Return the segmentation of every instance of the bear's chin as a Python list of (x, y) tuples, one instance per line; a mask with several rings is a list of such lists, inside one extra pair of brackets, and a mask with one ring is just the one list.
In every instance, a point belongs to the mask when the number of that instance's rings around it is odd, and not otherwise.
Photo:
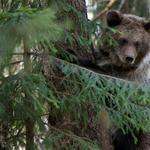
[(131, 65), (131, 70), (136, 70), (138, 67), (138, 65), (134, 63), (134, 64)]
[(115, 67), (118, 71), (123, 72), (127, 72), (125, 73), (135, 71), (138, 67), (138, 65), (134, 63), (132, 64), (123, 64), (120, 66), (114, 65), (117, 67)]
[(133, 64), (127, 65), (122, 65), (121, 68), (125, 70), (135, 71), (138, 67), (138, 65), (134, 63)]

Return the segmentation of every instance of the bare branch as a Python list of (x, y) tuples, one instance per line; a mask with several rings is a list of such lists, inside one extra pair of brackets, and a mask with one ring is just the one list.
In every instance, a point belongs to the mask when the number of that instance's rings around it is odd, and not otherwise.
[(6, 138), (5, 141), (9, 141), (10, 139), (22, 137), (22, 136), (26, 135), (26, 132), (19, 134)]
[(2, 66), (2, 67), (12, 65), (18, 64), (24, 61), (17, 61), (15, 62), (9, 63)]
[(34, 136), (36, 140), (36, 144), (37, 143), (39, 148), (41, 149), (39, 150), (44, 150), (44, 149), (41, 143), (40, 142), (40, 141), (37, 135), (34, 133)]
[(95, 22), (101, 15), (105, 13), (109, 10), (110, 10), (110, 9), (112, 6), (117, 0), (111, 0), (106, 7), (106, 8), (101, 11), (92, 21)]
[(122, 0), (118, 8), (118, 11), (120, 11), (125, 3), (126, 1), (127, 0)]

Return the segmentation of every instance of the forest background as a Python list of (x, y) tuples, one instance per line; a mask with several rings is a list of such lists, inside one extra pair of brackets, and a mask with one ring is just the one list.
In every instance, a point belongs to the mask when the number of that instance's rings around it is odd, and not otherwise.
[[(43, 150), (56, 149), (81, 149), (85, 150), (90, 149), (94, 150), (101, 149), (107, 150), (113, 147), (110, 137), (108, 127), (115, 126), (124, 130), (123, 126), (126, 124), (127, 128), (126, 132), (131, 131), (136, 144), (137, 140), (132, 130), (139, 131), (140, 127), (146, 132), (149, 128), (150, 120), (148, 115), (150, 111), (148, 106), (150, 102), (149, 85), (141, 85), (121, 80), (89, 70), (72, 63), (77, 60), (76, 56), (86, 58), (94, 63), (93, 46), (96, 47), (104, 42), (101, 39), (101, 32), (104, 31), (105, 39), (112, 45), (116, 46), (117, 44), (109, 34), (105, 33), (106, 17), (106, 12), (111, 9), (119, 10), (123, 13), (129, 13), (149, 19), (149, 1), (141, 0), (89, 0), (87, 6), (85, 0), (14, 0), (1, 0), (0, 5), (0, 53), (0, 145), (0, 149), (24, 149), (28, 150), (35, 149)], [(87, 11), (93, 15), (90, 21), (87, 17)], [(113, 32), (120, 32), (115, 30), (112, 29)]]

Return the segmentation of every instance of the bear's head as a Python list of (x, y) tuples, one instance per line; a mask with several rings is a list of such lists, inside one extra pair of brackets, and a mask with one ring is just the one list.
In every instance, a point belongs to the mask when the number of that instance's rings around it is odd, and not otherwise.
[(144, 59), (149, 54), (150, 50), (150, 35), (149, 31), (150, 27), (150, 21), (145, 21), (145, 19), (133, 15), (121, 14), (123, 13), (116, 11), (112, 10), (107, 12), (107, 26), (118, 30), (124, 34), (118, 33), (120, 32), (114, 33), (110, 30), (111, 29), (106, 30), (114, 39), (118, 44), (118, 46), (109, 45), (108, 41), (103, 42), (104, 46), (100, 46), (99, 49), (101, 57), (101, 63), (97, 65), (100, 65), (98, 66), (110, 64), (113, 65), (118, 68), (123, 68), (119, 70), (133, 71), (137, 69), (142, 63)]

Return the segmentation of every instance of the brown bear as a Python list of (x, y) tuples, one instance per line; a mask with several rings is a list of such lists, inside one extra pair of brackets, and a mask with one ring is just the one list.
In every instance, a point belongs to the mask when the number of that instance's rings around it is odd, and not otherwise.
[[(133, 15), (123, 14), (120, 12), (111, 10), (107, 14), (107, 23), (108, 27), (109, 27), (119, 30), (120, 32), (115, 33), (110, 30), (112, 29), (106, 29), (106, 33), (107, 31), (114, 39), (118, 44), (117, 46), (109, 45), (106, 40), (102, 39), (104, 40), (103, 46), (100, 46), (99, 49), (100, 56), (98, 60), (97, 61), (97, 65), (108, 74), (117, 77), (129, 80), (134, 82), (148, 84), (146, 83), (150, 83), (150, 35), (149, 31), (150, 27), (150, 21), (147, 21), (143, 18), (138, 17)], [(138, 133), (135, 132), (136, 135), (138, 140), (137, 144), (134, 144), (134, 140), (132, 136), (131, 137), (131, 133), (123, 134), (122, 130), (118, 129), (120, 130), (117, 130), (113, 131), (113, 138), (115, 150), (150, 150), (150, 130), (143, 134), (142, 130)], [(121, 32), (125, 34), (123, 34), (119, 33)]]
[(150, 63), (150, 35), (149, 31), (150, 27), (150, 21), (145, 21), (145, 19), (132, 15), (122, 14), (121, 12), (115, 11), (112, 10), (107, 13), (107, 25), (112, 28), (116, 29), (125, 34), (123, 35), (119, 33), (120, 32), (114, 33), (110, 30), (106, 29), (106, 30), (115, 40), (118, 44), (118, 46), (109, 45), (106, 40), (105, 40), (103, 44), (105, 46), (101, 46), (99, 47), (100, 57), (98, 61), (97, 59), (97, 65), (102, 69), (108, 74), (121, 78), (140, 83), (149, 83)]

